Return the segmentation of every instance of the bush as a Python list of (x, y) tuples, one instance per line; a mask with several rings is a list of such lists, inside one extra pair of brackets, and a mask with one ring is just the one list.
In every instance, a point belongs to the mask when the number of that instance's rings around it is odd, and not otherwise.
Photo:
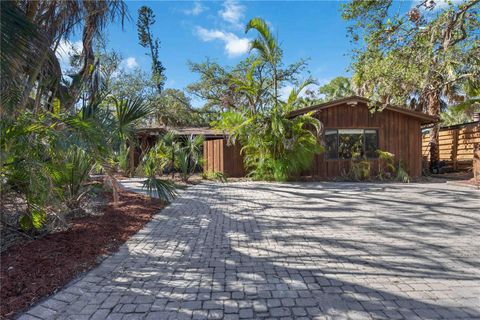
[(208, 180), (218, 181), (224, 183), (228, 182), (227, 177), (224, 173), (215, 171), (213, 172), (203, 172), (202, 174), (202, 178)]

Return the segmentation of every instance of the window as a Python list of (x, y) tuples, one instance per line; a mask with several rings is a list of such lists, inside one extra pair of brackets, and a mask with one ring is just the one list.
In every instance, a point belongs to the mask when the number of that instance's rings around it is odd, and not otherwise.
[(360, 157), (375, 158), (377, 157), (378, 143), (378, 131), (374, 129), (329, 129), (325, 131), (325, 155), (326, 159), (348, 159)]
[(333, 159), (338, 158), (338, 137), (337, 130), (326, 130), (325, 135), (325, 154), (327, 159)]

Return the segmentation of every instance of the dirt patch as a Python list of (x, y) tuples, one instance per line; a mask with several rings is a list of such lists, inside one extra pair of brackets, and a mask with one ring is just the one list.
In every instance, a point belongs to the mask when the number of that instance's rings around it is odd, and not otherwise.
[[(16, 314), (26, 309), (38, 300), (55, 292), (80, 274), (91, 269), (98, 264), (99, 256), (113, 253), (131, 236), (142, 228), (163, 205), (157, 201), (151, 201), (145, 197), (134, 193), (122, 192), (119, 205), (116, 209), (110, 202), (106, 207), (104, 214), (96, 217), (92, 216), (76, 219), (72, 221), (68, 230), (48, 235), (40, 239), (29, 241), (14, 245), (1, 254), (0, 279), (1, 284), (0, 301), (0, 318), (11, 318)], [(108, 193), (107, 197), (111, 200), (111, 195)]]

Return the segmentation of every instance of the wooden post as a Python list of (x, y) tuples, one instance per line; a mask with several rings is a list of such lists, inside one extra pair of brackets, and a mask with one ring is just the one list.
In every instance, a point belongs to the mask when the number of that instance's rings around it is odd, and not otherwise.
[(453, 139), (452, 146), (451, 159), (453, 163), (453, 170), (456, 171), (458, 170), (458, 150), (459, 130), (461, 129), (457, 128), (453, 130), (452, 139)]

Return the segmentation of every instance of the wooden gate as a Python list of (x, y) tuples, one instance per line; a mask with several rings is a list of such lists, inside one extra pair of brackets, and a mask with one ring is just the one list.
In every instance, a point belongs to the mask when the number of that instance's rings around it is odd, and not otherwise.
[(238, 144), (233, 146), (228, 146), (224, 139), (217, 139), (205, 141), (203, 145), (204, 163), (204, 172), (221, 172), (230, 177), (243, 177), (245, 173), (243, 165), (243, 159), (240, 153), (241, 148)]

